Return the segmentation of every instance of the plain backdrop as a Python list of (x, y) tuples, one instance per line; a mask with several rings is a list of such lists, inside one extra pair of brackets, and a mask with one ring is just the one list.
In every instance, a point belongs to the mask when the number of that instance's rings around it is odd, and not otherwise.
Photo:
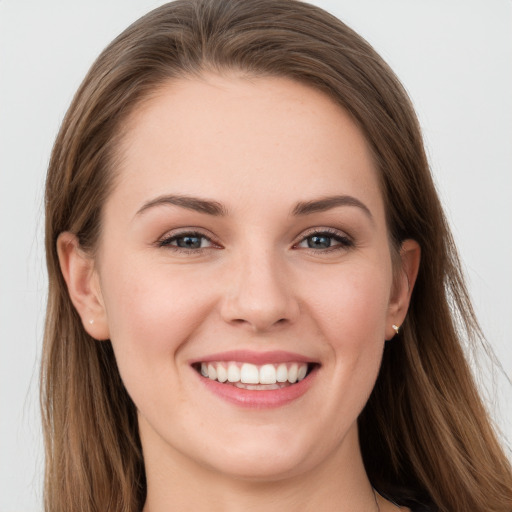
[[(432, 169), (460, 251), (475, 307), (486, 335), (506, 373), (512, 374), (512, 6), (511, 0), (320, 0), (313, 2), (329, 10), (362, 34), (392, 66), (410, 93), (422, 125)], [(163, 2), (152, 0), (45, 0), (0, 0), (0, 512), (33, 512), (41, 510), (43, 452), (38, 406), (38, 374), (45, 305), (46, 283), (43, 250), (43, 186), (49, 155), (58, 127), (73, 94), (95, 57), (109, 41), (138, 17)], [(483, 371), (489, 366), (484, 360), (477, 376), (486, 392), (488, 406), (504, 435), (504, 445), (512, 436), (512, 387), (503, 373)]]

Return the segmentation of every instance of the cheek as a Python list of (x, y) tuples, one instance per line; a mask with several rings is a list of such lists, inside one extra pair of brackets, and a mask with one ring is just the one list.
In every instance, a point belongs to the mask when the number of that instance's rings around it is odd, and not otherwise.
[(380, 329), (385, 326), (389, 304), (391, 281), (390, 274), (379, 272), (377, 268), (365, 266), (352, 267), (335, 272), (329, 280), (329, 286), (324, 286), (322, 290), (316, 289), (314, 301), (324, 321), (322, 323), (326, 326), (332, 326), (334, 330), (342, 334), (339, 329), (347, 330), (357, 338), (357, 334)]
[(367, 267), (351, 270), (331, 293), (328, 301), (325, 305), (326, 311), (322, 325), (324, 330), (323, 334), (329, 341), (334, 370), (335, 387), (342, 393), (338, 403), (344, 403), (343, 413), (339, 420), (341, 425), (349, 418), (357, 417), (365, 405), (374, 387), (380, 368), (385, 341), (385, 333), (391, 281), (381, 272), (371, 272)]
[(170, 267), (165, 271), (159, 266), (149, 264), (139, 265), (134, 261), (127, 260), (123, 265), (111, 266), (103, 285), (105, 303), (112, 342), (120, 368), (130, 365), (142, 366), (146, 361), (148, 368), (154, 368), (155, 364), (168, 365), (174, 358), (179, 348), (198, 328), (212, 307), (213, 299), (207, 291), (199, 294), (187, 273)]
[(371, 387), (379, 369), (384, 345), (388, 313), (391, 282), (391, 272), (382, 271), (382, 265), (363, 264), (337, 269), (329, 280), (329, 286), (322, 291), (317, 288), (311, 298), (312, 314), (320, 331), (320, 336), (327, 342), (331, 359), (338, 368), (337, 375), (354, 381), (359, 381), (363, 388)]

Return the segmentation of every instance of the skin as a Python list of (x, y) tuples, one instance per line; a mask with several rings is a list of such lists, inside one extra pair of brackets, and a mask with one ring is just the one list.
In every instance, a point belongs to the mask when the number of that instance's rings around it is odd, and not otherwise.
[[(111, 339), (124, 384), (137, 407), (148, 482), (147, 512), (177, 510), (327, 510), (370, 511), (378, 509), (361, 460), (356, 421), (376, 381), (385, 342), (394, 336), (393, 324), (403, 324), (419, 263), (420, 249), (412, 239), (404, 242), (400, 254), (402, 267), (394, 275), (383, 201), (372, 157), (363, 135), (347, 113), (318, 91), (286, 79), (207, 75), (200, 79), (172, 81), (139, 107), (131, 117), (120, 152), (122, 160), (114, 190), (105, 205), (101, 238), (94, 259), (81, 251), (73, 234), (62, 233), (58, 245), (62, 269), (73, 301), (88, 332), (97, 339)], [(247, 409), (228, 402), (207, 390), (189, 362), (214, 353), (237, 349), (258, 352), (286, 350), (319, 363), (313, 382), (303, 396), (282, 407)], [(226, 215), (214, 215), (171, 204), (148, 205), (157, 198), (171, 194), (197, 197), (220, 203)], [(292, 213), (297, 204), (335, 195), (351, 196), (365, 206), (343, 205), (302, 215)], [(178, 249), (176, 235), (193, 231), (201, 233), (201, 249)], [(329, 248), (308, 247), (312, 234), (328, 229)], [(397, 509), (379, 497), (380, 511)]]

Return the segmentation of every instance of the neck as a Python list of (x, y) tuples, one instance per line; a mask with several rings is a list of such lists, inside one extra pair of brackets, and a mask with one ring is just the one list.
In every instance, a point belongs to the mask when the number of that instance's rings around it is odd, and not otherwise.
[(249, 512), (264, 510), (268, 512), (281, 512), (285, 510), (300, 510), (306, 512), (322, 510), (333, 510), (351, 512), (366, 512), (378, 510), (374, 494), (365, 472), (359, 448), (356, 425), (354, 426), (336, 452), (329, 458), (302, 471), (293, 468), (287, 475), (273, 475), (267, 478), (240, 478), (204, 466), (178, 452), (173, 451), (167, 446), (156, 449), (155, 443), (143, 443), (148, 493), (144, 512), (167, 512), (171, 510), (218, 511), (229, 512), (243, 510)]

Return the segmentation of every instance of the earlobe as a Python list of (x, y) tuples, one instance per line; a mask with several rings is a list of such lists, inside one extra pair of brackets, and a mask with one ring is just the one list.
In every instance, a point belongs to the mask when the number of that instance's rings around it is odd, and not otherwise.
[(109, 338), (109, 333), (107, 319), (97, 273), (94, 266), (94, 259), (81, 248), (76, 235), (69, 232), (63, 232), (58, 236), (57, 245), (60, 267), (68, 289), (69, 296), (82, 321), (84, 328), (89, 335), (98, 340), (105, 340)]
[(419, 245), (415, 240), (407, 239), (402, 243), (400, 251), (400, 267), (396, 276), (389, 308), (388, 320), (386, 328), (386, 339), (388, 340), (394, 337), (398, 332), (400, 327), (403, 323), (406, 316), (415, 282), (418, 274), (421, 256), (421, 249)]

